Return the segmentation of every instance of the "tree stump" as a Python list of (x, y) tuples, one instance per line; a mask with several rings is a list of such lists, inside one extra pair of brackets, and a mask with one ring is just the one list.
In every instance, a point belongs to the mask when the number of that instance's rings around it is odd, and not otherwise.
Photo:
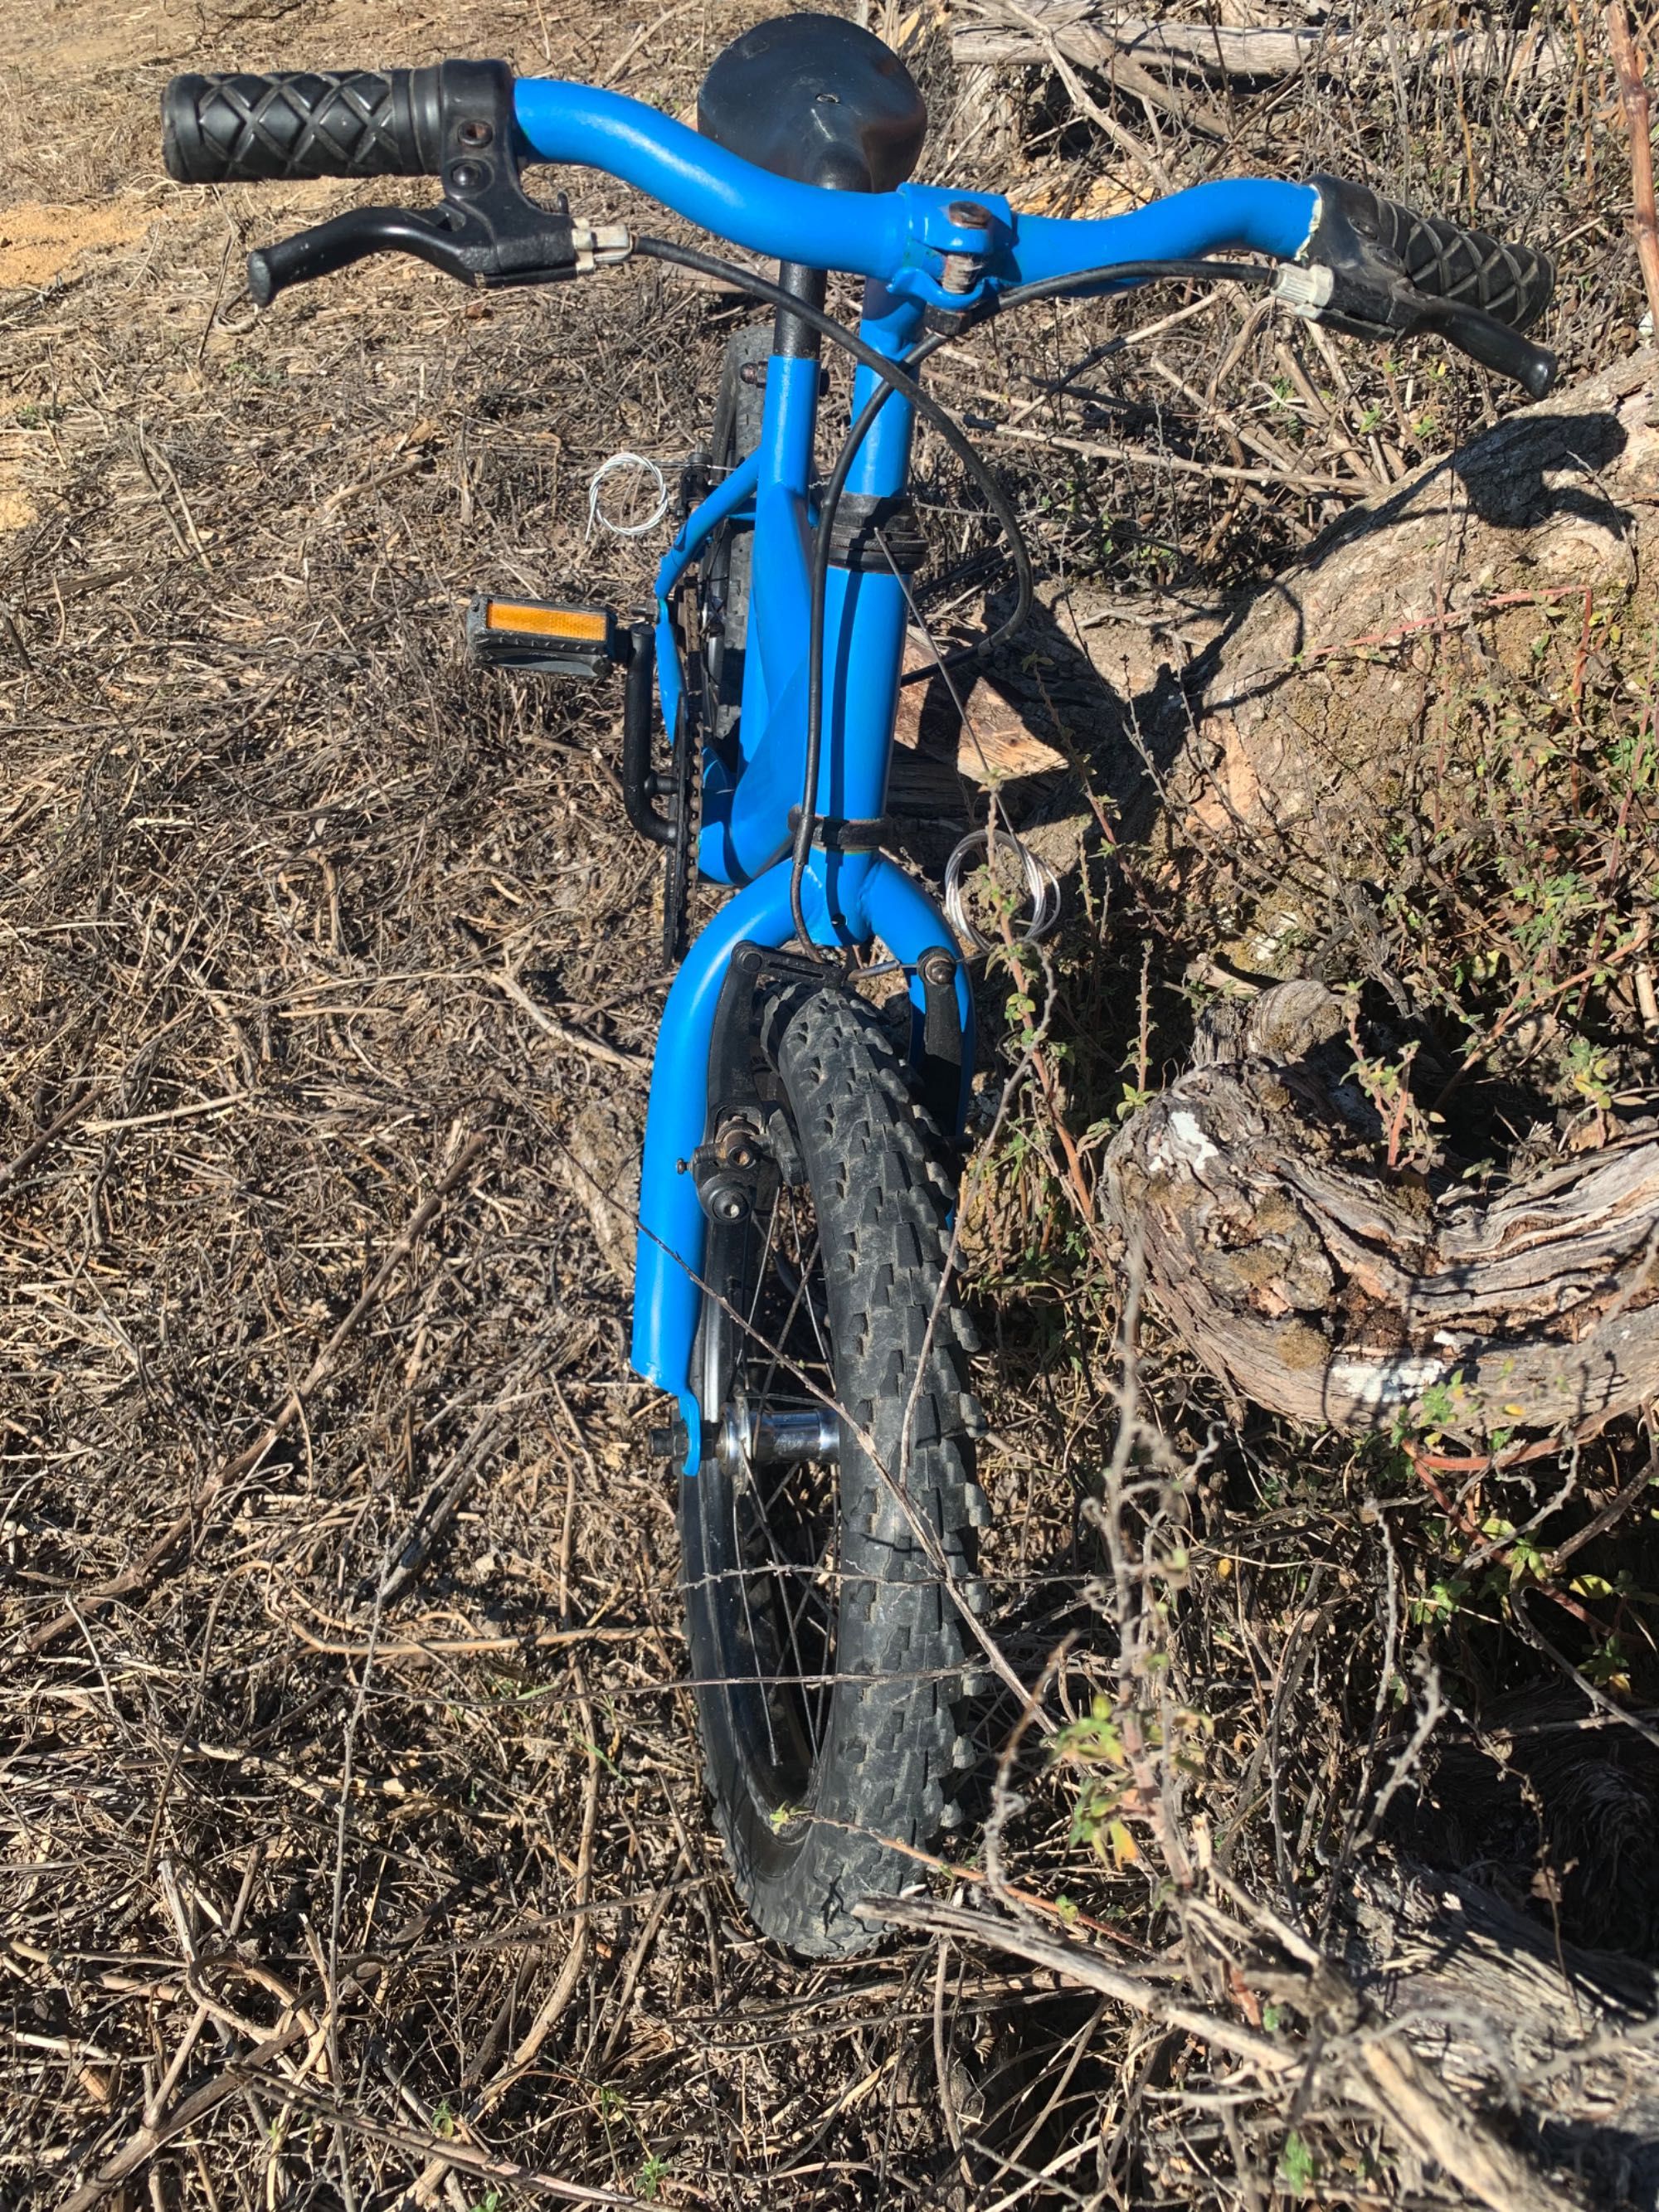
[(1352, 1083), (1343, 1008), (1321, 983), (1293, 981), (1205, 1016), (1188, 1071), (1127, 1121), (1106, 1155), (1108, 1204), (1132, 1253), (1139, 1252), (1152, 1304), (1189, 1349), (1240, 1395), (1305, 1425), (1360, 1431), (1404, 1423), (1476, 1437), (1518, 1429), (1587, 1433), (1659, 1396), (1659, 1117), (1584, 1132), (1600, 1142), (1484, 1198), (1459, 1183), (1437, 1190), (1420, 1174), (1391, 1172), (1378, 1158), (1381, 1119)]

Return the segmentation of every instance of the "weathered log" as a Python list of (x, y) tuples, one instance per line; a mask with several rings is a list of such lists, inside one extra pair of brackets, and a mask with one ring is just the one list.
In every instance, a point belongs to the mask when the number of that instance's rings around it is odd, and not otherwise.
[(1479, 1882), (1396, 1860), (1368, 1857), (1349, 1879), (1344, 1966), (1351, 1983), (1465, 2107), (1506, 2107), (1519, 2118), (1521, 2139), (1542, 2165), (1578, 2169), (1590, 2203), (1653, 2207), (1659, 2203), (1659, 2050), (1654, 2034), (1659, 1992), (1651, 1967), (1626, 1956), (1576, 1947)]
[(1322, 984), (1297, 981), (1265, 990), (1243, 1017), (1224, 1007), (1203, 1022), (1190, 1069), (1124, 1124), (1106, 1156), (1108, 1204), (1119, 1230), (1142, 1257), (1152, 1300), (1188, 1348), (1245, 1398), (1305, 1425), (1359, 1431), (1406, 1421), (1476, 1437), (1512, 1429), (1590, 1431), (1659, 1396), (1659, 1121), (1654, 1120), (1483, 1199), (1461, 1183), (1435, 1195), (1420, 1175), (1393, 1173), (1379, 1158), (1380, 1120), (1350, 1082), (1342, 1009)]
[(1386, 493), (1352, 508), (1249, 605), (1192, 671), (1192, 698), (1149, 733), (1153, 749), (1175, 758), (1167, 794), (1224, 838), (1249, 830), (1290, 832), (1340, 855), (1354, 818), (1395, 805), (1401, 761), (1411, 757), (1425, 726), (1471, 672), (1528, 678), (1540, 627), (1553, 606), (1590, 591), (1601, 605), (1623, 598), (1626, 623), (1652, 610), (1652, 553), (1659, 544), (1659, 351), (1650, 347), (1540, 404), (1512, 414), (1451, 455), (1425, 465)]
[(1571, 63), (1570, 46), (1555, 26), (1538, 24), (1516, 32), (1419, 28), (1403, 23), (1350, 30), (1337, 27), (1264, 27), (1158, 21), (1120, 13), (1108, 0), (969, 0), (978, 20), (963, 23), (952, 33), (952, 58), (963, 66), (987, 64), (1039, 64), (1052, 59), (1051, 46), (1066, 61), (1109, 78), (1119, 65), (1218, 78), (1274, 82), (1303, 70), (1347, 77), (1364, 69), (1386, 69), (1406, 62), (1467, 75), (1501, 70), (1509, 90), (1562, 74)]
[(1154, 1978), (1134, 1975), (1095, 1946), (981, 1909), (913, 1897), (865, 1900), (860, 1916), (1006, 1952), (1228, 2057), (1236, 2083), (1253, 2075), (1264, 2098), (1295, 2081), (1297, 2101), (1312, 2111), (1334, 2096), (1358, 2105), (1382, 2123), (1410, 2196), (1436, 2167), (1492, 2212), (1565, 2212), (1569, 2204), (1652, 2208), (1659, 2179), (1659, 2051), (1653, 2044), (1655, 1985), (1652, 1972), (1632, 1960), (1574, 1948), (1477, 1884), (1403, 1863), (1369, 1862), (1351, 1877), (1341, 1956), (1267, 1957), (1244, 1929), (1237, 1928), (1233, 1983), (1293, 2008), (1305, 2023), (1316, 2062)]

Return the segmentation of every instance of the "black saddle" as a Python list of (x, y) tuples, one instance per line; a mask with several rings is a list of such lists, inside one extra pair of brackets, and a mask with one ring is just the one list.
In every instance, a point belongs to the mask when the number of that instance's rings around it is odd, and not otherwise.
[(714, 143), (775, 175), (816, 185), (867, 192), (890, 191), (910, 177), (920, 155), (928, 119), (922, 97), (902, 63), (879, 39), (848, 21), (823, 15), (800, 12), (760, 23), (726, 48), (709, 69), (698, 95), (698, 130)]

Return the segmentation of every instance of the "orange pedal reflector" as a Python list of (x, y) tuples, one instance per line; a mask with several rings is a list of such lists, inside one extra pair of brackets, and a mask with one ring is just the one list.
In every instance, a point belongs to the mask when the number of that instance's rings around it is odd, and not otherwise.
[(497, 599), (480, 592), (468, 607), (465, 628), (469, 653), (482, 664), (521, 673), (555, 674), (591, 678), (604, 673), (627, 656), (617, 650), (619, 632), (615, 613), (610, 609)]

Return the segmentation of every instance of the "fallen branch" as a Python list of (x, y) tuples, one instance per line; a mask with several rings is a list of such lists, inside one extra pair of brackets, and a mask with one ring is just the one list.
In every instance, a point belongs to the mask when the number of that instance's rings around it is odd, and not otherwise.
[(1651, 1273), (1659, 1242), (1659, 1138), (1650, 1127), (1570, 1157), (1485, 1200), (1462, 1186), (1431, 1201), (1417, 1178), (1389, 1175), (1375, 1157), (1387, 1130), (1370, 1127), (1347, 1086), (1342, 1010), (1322, 984), (1299, 981), (1268, 988), (1247, 1009), (1212, 1007), (1200, 1024), (1189, 1070), (1127, 1121), (1106, 1154), (1107, 1200), (1114, 1223), (1144, 1251), (1150, 1297), (1184, 1344), (1243, 1396), (1309, 1427), (1384, 1431), (1399, 1419), (1464, 1436), (1519, 1429), (1589, 1433), (1659, 1395), (1659, 1287)]
[(1250, 27), (1146, 19), (1119, 14), (1103, 0), (969, 0), (981, 21), (959, 26), (951, 35), (952, 58), (960, 65), (1045, 63), (1056, 52), (1072, 64), (1109, 76), (1123, 65), (1221, 79), (1279, 82), (1305, 69), (1346, 77), (1362, 69), (1380, 70), (1407, 63), (1469, 74), (1500, 70), (1509, 89), (1565, 74), (1571, 59), (1565, 40), (1552, 26), (1532, 27), (1518, 37), (1502, 32), (1391, 27), (1387, 33), (1277, 27)]
[(1054, 37), (1041, 20), (1018, 5), (1017, 0), (1005, 0), (1005, 3), (1024, 35), (1034, 42), (1037, 56), (1057, 73), (1070, 99), (1126, 155), (1146, 171), (1157, 193), (1168, 194), (1174, 185), (1164, 166), (1111, 114), (1099, 106), (1075, 73)]
[(993, 425), (993, 434), (1030, 444), (1073, 453), (1086, 458), (1115, 460), (1159, 471), (1172, 470), (1211, 478), (1269, 484), (1281, 483), (1323, 495), (1360, 496), (1365, 488), (1354, 479), (1316, 475), (1275, 467), (1242, 467), (1196, 459), (1156, 447), (1141, 447), (1098, 441), (1080, 440), (1063, 434), (1028, 431), (1004, 422)]
[(1376, 2119), (1441, 2168), (1494, 2212), (1567, 2212), (1571, 2202), (1539, 2178), (1526, 2161), (1449, 2093), (1427, 2065), (1397, 2036), (1358, 2039), (1345, 2055), (1344, 2087), (1370, 2110)]
[[(1323, 2069), (1416, 2154), (1431, 2160), (1493, 2212), (1570, 2212), (1569, 2202), (1540, 2178), (1531, 2166), (1450, 2093), (1399, 2036), (1360, 2025), (1365, 2008), (1338, 1969), (1324, 1961), (1302, 1980), (1298, 2008), (1310, 2014), (1330, 2010), (1336, 2032), (1325, 2043), (1319, 2060)], [(1313, 2053), (1299, 2043), (1273, 2038), (1168, 1996), (1161, 1986), (1109, 1966), (1085, 1946), (1030, 1933), (1014, 1923), (973, 1910), (921, 1899), (866, 1899), (854, 1909), (860, 1917), (987, 1946), (1050, 1969), (1077, 1986), (1092, 1990), (1164, 2027), (1184, 2033), (1207, 2047), (1243, 2060), (1272, 2082), (1304, 2078)]]
[(89, 1085), (76, 1101), (60, 1111), (28, 1146), (9, 1162), (0, 1165), (0, 1191), (19, 1178), (40, 1158), (62, 1133), (76, 1122), (88, 1110), (96, 1096), (95, 1086)]
[[(131, 2137), (64, 2201), (61, 2212), (88, 2212), (146, 2164), (157, 2150), (205, 2118), (243, 2086), (240, 2069), (228, 2066), (191, 2094), (170, 2112), (141, 2126)], [(250, 2060), (276, 2057), (311, 2033), (311, 2023), (295, 2015), (279, 2026), (249, 2054)], [(356, 1994), (363, 1984), (354, 1981), (342, 1994)]]
[(521, 1636), (424, 1638), (404, 1636), (401, 1640), (376, 1643), (319, 1638), (286, 1615), (273, 1610), (272, 1617), (281, 1621), (295, 1640), (318, 1655), (349, 1659), (374, 1658), (377, 1662), (414, 1661), (473, 1656), (505, 1656), (599, 1643), (635, 1644), (654, 1632), (650, 1624), (607, 1625), (542, 1631)]
[(551, 1040), (568, 1049), (642, 1078), (650, 1073), (650, 1062), (641, 1055), (618, 1048), (545, 1013), (508, 972), (502, 970), (491, 971), (488, 978)]
[(296, 2082), (259, 2080), (252, 2083), (262, 2095), (371, 2142), (380, 2142), (410, 2157), (425, 2157), (438, 2183), (448, 2173), (463, 2174), (487, 2183), (503, 2185), (563, 2203), (599, 2209), (598, 2212), (660, 2212), (645, 2199), (627, 2193), (575, 2183), (474, 2148), (458, 2141), (446, 2142), (428, 2133), (372, 2120), (361, 2112)]
[[(150, 2113), (131, 2136), (64, 2202), (60, 2212), (88, 2212), (148, 2162), (156, 2151), (197, 2125), (245, 2086), (249, 2070), (279, 2057), (294, 2045), (314, 2033), (313, 2007), (327, 1994), (320, 1988), (301, 1991), (274, 2028), (254, 2043), (240, 2058), (234, 2058), (166, 2113)], [(433, 1915), (422, 1911), (380, 1946), (378, 1955), (356, 1964), (340, 1984), (335, 2002), (369, 1993), (389, 1969), (393, 1959), (411, 1950), (430, 1929)], [(274, 2086), (261, 2077), (261, 2087)]]
[(985, 1911), (915, 1898), (866, 1898), (854, 1907), (854, 1916), (873, 1924), (889, 1924), (985, 1944), (1052, 1971), (1078, 1986), (1087, 1988), (1165, 2027), (1184, 2032), (1204, 2044), (1250, 2064), (1266, 2076), (1277, 2079), (1301, 2071), (1306, 2055), (1295, 2048), (1207, 2010), (1170, 1998), (1164, 1983), (1142, 1978), (1100, 1958), (1091, 1948), (1057, 1937), (1042, 1936)]
[(370, 1284), (333, 1332), (304, 1376), (249, 1447), (209, 1476), (143, 1556), (116, 1576), (76, 1595), (75, 1607), (52, 1617), (25, 1638), (22, 1650), (32, 1656), (79, 1626), (88, 1606), (101, 1606), (146, 1589), (168, 1557), (228, 1486), (256, 1468), (301, 1413), (307, 1402), (331, 1371), (341, 1348), (378, 1303), (398, 1271), (441, 1211), (447, 1197), (464, 1179), (489, 1140), (482, 1134), (470, 1138), (445, 1176), (412, 1217)]
[(393, 1604), (410, 1587), (476, 1485), (491, 1451), (508, 1429), (519, 1386), (530, 1370), (546, 1364), (545, 1333), (539, 1331), (506, 1381), (501, 1395), (481, 1412), (465, 1439), (448, 1457), (415, 1508), (408, 1528), (392, 1554), (395, 1561), (380, 1588), (380, 1603)]

